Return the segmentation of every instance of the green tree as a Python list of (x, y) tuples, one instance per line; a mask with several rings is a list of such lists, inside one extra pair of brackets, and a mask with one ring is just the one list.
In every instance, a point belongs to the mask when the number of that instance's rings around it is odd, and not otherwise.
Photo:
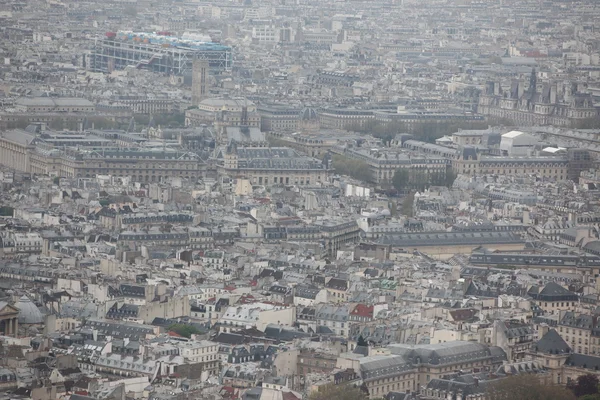
[(314, 392), (310, 395), (309, 400), (367, 400), (369, 396), (358, 388), (349, 384), (333, 385), (335, 384), (329, 384), (321, 387), (318, 391)]
[(24, 129), (29, 125), (29, 121), (28, 118), (24, 117), (20, 117), (15, 120), (16, 121), (8, 122), (8, 127), (11, 129)]
[(402, 203), (401, 209), (401, 213), (406, 216), (411, 217), (413, 216), (413, 207), (415, 194), (411, 191), (404, 199)]
[(117, 125), (116, 123), (108, 118), (104, 117), (93, 117), (88, 119), (88, 126), (91, 127), (93, 126), (94, 129), (100, 129), (98, 130), (107, 129), (112, 129), (116, 127)]
[(491, 382), (487, 387), (487, 400), (575, 400), (576, 396), (569, 390), (565, 387), (551, 384), (542, 384), (537, 376), (525, 375), (517, 375)]
[(183, 324), (171, 324), (166, 330), (174, 332), (184, 337), (189, 338), (190, 338), (192, 334), (197, 334), (202, 332), (195, 327), (191, 325)]
[(600, 394), (596, 393), (597, 394), (590, 394), (584, 395), (580, 397), (578, 397), (578, 400), (600, 400)]
[(410, 175), (408, 170), (404, 168), (400, 168), (395, 171), (392, 181), (393, 186), (396, 190), (401, 191), (405, 190), (410, 184)]
[(53, 130), (59, 131), (65, 129), (65, 122), (63, 118), (57, 118), (55, 119), (54, 119), (50, 122), (49, 127)]
[(343, 175), (347, 175), (352, 177), (352, 178), (366, 182), (373, 182), (373, 177), (369, 165), (363, 161), (359, 160), (352, 159), (341, 155), (334, 155), (332, 164), (334, 169), (339, 173)]
[(445, 175), (445, 186), (450, 187), (448, 188), (452, 187), (453, 184), (456, 179), (457, 175), (452, 168), (448, 168)]
[(595, 117), (593, 118), (589, 118), (579, 121), (575, 124), (575, 128), (582, 129), (599, 129), (600, 127), (600, 117)]
[(597, 376), (593, 374), (586, 374), (578, 377), (576, 381), (572, 381), (568, 386), (571, 391), (578, 397), (586, 395), (591, 395), (598, 394), (599, 390), (598, 386), (600, 382)]

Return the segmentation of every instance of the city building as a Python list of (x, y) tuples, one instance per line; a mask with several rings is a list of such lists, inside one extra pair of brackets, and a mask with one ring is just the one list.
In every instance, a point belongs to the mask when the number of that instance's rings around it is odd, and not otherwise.
[(95, 39), (89, 58), (88, 69), (97, 72), (110, 72), (131, 67), (139, 69), (147, 69), (155, 72), (167, 74), (188, 75), (192, 73), (194, 59), (207, 60), (212, 70), (216, 71), (229, 71), (232, 66), (232, 52), (230, 47), (219, 44), (180, 38), (160, 34), (126, 31), (108, 32), (105, 38)]

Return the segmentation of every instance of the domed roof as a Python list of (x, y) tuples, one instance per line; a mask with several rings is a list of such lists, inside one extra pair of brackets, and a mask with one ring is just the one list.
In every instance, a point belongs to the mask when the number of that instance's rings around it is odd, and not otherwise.
[(19, 300), (18, 304), (16, 305), (19, 310), (18, 319), (19, 324), (38, 324), (43, 323), (44, 319), (43, 315), (38, 308), (28, 297), (24, 295)]
[(307, 121), (308, 120), (314, 120), (318, 119), (318, 115), (315, 109), (314, 109), (310, 107), (307, 107), (302, 110), (301, 116), (301, 120)]

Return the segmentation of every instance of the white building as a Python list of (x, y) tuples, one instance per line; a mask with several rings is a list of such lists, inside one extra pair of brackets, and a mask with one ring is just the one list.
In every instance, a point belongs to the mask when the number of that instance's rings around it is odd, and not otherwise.
[(261, 25), (252, 27), (252, 38), (260, 43), (275, 43), (279, 41), (279, 30), (275, 26), (271, 25)]
[(509, 156), (525, 156), (530, 155), (535, 146), (539, 143), (538, 139), (527, 133), (519, 131), (512, 131), (502, 135), (501, 139), (500, 148), (503, 154)]

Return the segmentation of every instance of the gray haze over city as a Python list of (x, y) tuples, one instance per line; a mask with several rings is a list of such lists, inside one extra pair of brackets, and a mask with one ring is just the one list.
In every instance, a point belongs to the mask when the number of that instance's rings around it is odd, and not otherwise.
[(596, 0), (106, 0), (2, 0), (0, 8), (0, 400), (189, 400), (600, 400), (600, 2)]

